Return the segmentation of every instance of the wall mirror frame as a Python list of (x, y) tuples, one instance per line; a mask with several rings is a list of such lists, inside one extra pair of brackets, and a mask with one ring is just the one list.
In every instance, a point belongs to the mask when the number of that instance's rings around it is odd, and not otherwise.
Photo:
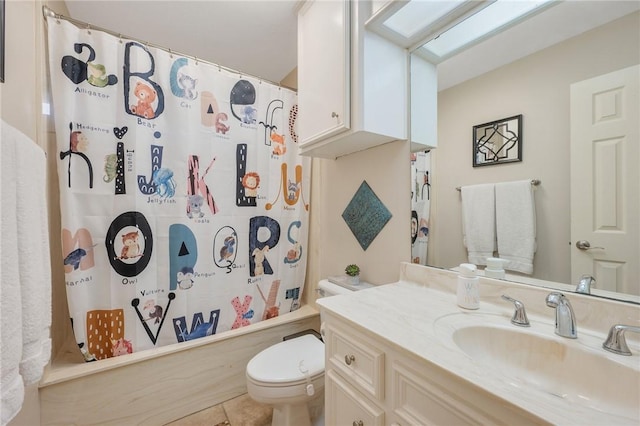
[(523, 119), (522, 114), (473, 126), (472, 137), (472, 161), (473, 167), (485, 166), (522, 161), (522, 152), (523, 134), (522, 125)]
[[(464, 143), (465, 148), (460, 150), (454, 155), (449, 155), (446, 162), (440, 151), (451, 143), (451, 134), (442, 132), (441, 112), (438, 112), (438, 148), (432, 151), (436, 157), (431, 181), (434, 203), (444, 209), (451, 218), (438, 217), (432, 208), (429, 248), (429, 254), (426, 265), (443, 268), (454, 268), (459, 262), (461, 257), (449, 258), (450, 251), (442, 252), (440, 244), (450, 244), (454, 239), (456, 244), (462, 245), (462, 237), (458, 238), (451, 232), (449, 227), (441, 228), (446, 218), (455, 226), (455, 208), (460, 208), (459, 192), (455, 191), (456, 186), (478, 183), (484, 183), (520, 179), (540, 179), (548, 184), (536, 190), (536, 198), (541, 202), (541, 210), (546, 210), (547, 217), (539, 218), (537, 223), (547, 226), (549, 221), (560, 221), (571, 222), (570, 215), (571, 208), (569, 200), (570, 186), (568, 170), (569, 164), (560, 163), (557, 157), (568, 157), (569, 131), (561, 133), (553, 132), (555, 128), (547, 126), (547, 122), (541, 121), (540, 117), (528, 114), (532, 103), (541, 109), (545, 108), (543, 99), (534, 100), (530, 98), (518, 100), (528, 108), (518, 108), (514, 97), (507, 94), (510, 86), (507, 81), (503, 80), (499, 84), (508, 83), (503, 86), (497, 84), (493, 90), (496, 95), (502, 94), (504, 103), (515, 103), (517, 107), (503, 110), (506, 114), (490, 114), (494, 110), (498, 110), (496, 99), (482, 99), (481, 95), (474, 98), (463, 98), (457, 94), (448, 106), (455, 111), (471, 107), (463, 104), (467, 99), (471, 99), (478, 113), (471, 121), (459, 116), (444, 124), (459, 126), (460, 144)], [(527, 116), (527, 144), (519, 155), (521, 161), (498, 167), (473, 167), (473, 162), (468, 162), (468, 155), (473, 155), (472, 146), (468, 144), (468, 133), (470, 128), (478, 123), (488, 122), (497, 116), (508, 117), (509, 113), (517, 112)], [(521, 40), (518, 48), (520, 56), (513, 58), (512, 62), (537, 56), (539, 52), (560, 43), (580, 37), (594, 30), (600, 36), (599, 29), (623, 18), (627, 23), (632, 19), (637, 28), (640, 7), (629, 2), (614, 1), (610, 2), (597, 1), (593, 2), (559, 2), (553, 7), (548, 8), (549, 14), (559, 12), (564, 8), (572, 7), (571, 3), (584, 5), (593, 4), (593, 8), (599, 8), (597, 14), (604, 15), (597, 23), (591, 22), (591, 27), (581, 29), (578, 33), (566, 34), (568, 29), (561, 25), (562, 20), (558, 20), (555, 26), (548, 27), (545, 31), (546, 36), (552, 36), (553, 31), (563, 35), (562, 39), (541, 47), (530, 48), (529, 44), (536, 45), (540, 38), (536, 37), (530, 42)], [(460, 90), (464, 87), (461, 83), (504, 66), (510, 62), (497, 63), (494, 68), (482, 68), (497, 59), (499, 55), (482, 57), (477, 53), (460, 52), (442, 63), (436, 64), (438, 72), (438, 93), (449, 89)], [(543, 267), (538, 269), (541, 273), (532, 277), (508, 274), (507, 279), (511, 281), (568, 292), (575, 292), (577, 283), (565, 274), (558, 276), (548, 273), (542, 272)], [(542, 243), (547, 244), (553, 243), (554, 250), (562, 250), (563, 256), (556, 257), (553, 252), (548, 252), (539, 245), (535, 256), (552, 263), (570, 262), (568, 253), (576, 245), (571, 243), (571, 237), (568, 230), (566, 233), (556, 233)], [(601, 291), (600, 283), (596, 283), (591, 295), (640, 304), (640, 295)], [(587, 61), (582, 64), (582, 70), (575, 73), (575, 82), (611, 72), (602, 66), (593, 71), (589, 68), (593, 65)], [(556, 106), (566, 103), (568, 108), (569, 83), (555, 90), (567, 98), (550, 96), (551, 92), (544, 91), (540, 96), (547, 95), (547, 101), (555, 102)], [(562, 146), (560, 155), (552, 148), (541, 148), (540, 132)], [(557, 180), (546, 178), (547, 170), (552, 167), (559, 168), (562, 182), (561, 186), (556, 184)], [(623, 63), (617, 69), (638, 63), (639, 53), (633, 53), (632, 56), (618, 62)], [(524, 20), (525, 25), (517, 25), (494, 37), (505, 39), (515, 28), (531, 26)], [(420, 44), (410, 49), (411, 58), (427, 59), (419, 52)], [(486, 45), (491, 45), (493, 39), (488, 39), (474, 46), (470, 50), (479, 51)], [(559, 111), (557, 121), (569, 122), (569, 111)], [(514, 175), (514, 172), (538, 163), (537, 169), (528, 169), (526, 175)], [(468, 173), (475, 173), (474, 178), (470, 179), (471, 174), (461, 177), (462, 160)], [(539, 133), (532, 139), (529, 133), (535, 123)], [(523, 67), (517, 69), (521, 75), (528, 75), (532, 70)], [(582, 23), (585, 11), (581, 11), (573, 16)], [(601, 49), (607, 50), (603, 41), (596, 41)], [(465, 75), (473, 72), (472, 68), (480, 68), (475, 75)], [(494, 52), (506, 53), (505, 49), (499, 51), (493, 43)], [(535, 16), (531, 20), (538, 20), (546, 11)], [(446, 171), (448, 175), (444, 180), (441, 173)], [(556, 74), (563, 74), (566, 70), (557, 70)], [(443, 202), (444, 197), (451, 198), (450, 202)], [(469, 154), (463, 153), (466, 148), (470, 150)], [(438, 244), (431, 243), (439, 238)], [(637, 40), (630, 45), (638, 45)], [(555, 198), (549, 199), (552, 192)], [(451, 163), (454, 156), (456, 163)], [(554, 64), (550, 60), (549, 67)], [(581, 45), (574, 48), (582, 49)], [(553, 152), (552, 159), (548, 156)]]

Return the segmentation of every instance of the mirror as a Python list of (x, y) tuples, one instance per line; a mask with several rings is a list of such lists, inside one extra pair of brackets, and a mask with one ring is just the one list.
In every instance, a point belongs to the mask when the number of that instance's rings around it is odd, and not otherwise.
[[(534, 190), (536, 209), (536, 249), (533, 274), (527, 276), (508, 273), (507, 279), (534, 285), (555, 286), (565, 292), (575, 291), (578, 282), (571, 270), (571, 257), (577, 240), (584, 239), (571, 235), (572, 214), (581, 214), (571, 209), (570, 193), (583, 189), (586, 182), (570, 182), (570, 88), (572, 84), (640, 63), (640, 14), (637, 2), (561, 2), (529, 19), (438, 64), (438, 148), (431, 150), (429, 242), (426, 264), (450, 269), (468, 260), (461, 229), (461, 199), (456, 187), (467, 185), (529, 179), (542, 182)], [(527, 141), (522, 147), (522, 160), (494, 167), (473, 167), (470, 157), (474, 158), (469, 138), (475, 125), (522, 113), (524, 123), (521, 136)], [(607, 280), (603, 279), (591, 290), (593, 295), (640, 302), (640, 294), (626, 294), (607, 290)], [(639, 229), (640, 212), (627, 216), (631, 228)], [(574, 28), (586, 22), (599, 22), (594, 28)], [(638, 184), (637, 179), (628, 184), (637, 191)], [(412, 191), (421, 182), (411, 181)]]

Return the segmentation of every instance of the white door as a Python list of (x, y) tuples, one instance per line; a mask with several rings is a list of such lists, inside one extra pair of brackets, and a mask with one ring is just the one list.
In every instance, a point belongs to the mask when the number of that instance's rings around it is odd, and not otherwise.
[[(639, 84), (640, 78), (640, 66), (634, 66), (571, 85), (571, 149), (571, 245), (572, 283), (576, 284), (583, 273), (595, 276), (597, 288), (630, 294), (640, 295), (640, 210), (640, 150), (639, 146), (640, 110)], [(575, 246), (580, 241), (587, 241), (591, 249), (580, 249)]]

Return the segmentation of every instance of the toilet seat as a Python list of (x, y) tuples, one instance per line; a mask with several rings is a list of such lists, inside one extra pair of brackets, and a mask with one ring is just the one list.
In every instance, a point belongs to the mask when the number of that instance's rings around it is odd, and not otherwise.
[(304, 384), (309, 380), (314, 380), (324, 374), (324, 343), (312, 335), (309, 334), (281, 342), (262, 351), (252, 358), (247, 365), (246, 373), (249, 380), (259, 386), (271, 387), (292, 386)]

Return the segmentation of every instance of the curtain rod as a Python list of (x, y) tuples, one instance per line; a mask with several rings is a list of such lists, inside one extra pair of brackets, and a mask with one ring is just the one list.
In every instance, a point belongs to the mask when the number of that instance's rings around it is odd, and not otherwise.
[[(52, 9), (45, 5), (43, 5), (43, 18), (51, 17), (59, 20), (61, 19), (69, 22), (80, 28), (84, 28), (88, 30), (95, 30), (103, 32), (122, 39), (125, 39), (137, 42), (147, 47), (151, 47), (162, 50), (170, 54), (188, 58), (194, 60), (196, 64), (203, 63), (214, 66), (232, 73), (237, 74), (241, 77), (245, 76), (253, 78), (262, 82), (269, 83), (282, 88), (281, 84), (259, 77), (230, 68), (223, 66), (219, 64), (190, 55), (175, 51), (171, 49), (152, 43), (134, 37), (130, 37), (107, 29), (92, 25), (92, 24), (59, 14), (55, 13)], [(295, 90), (285, 87), (285, 89), (298, 93)]]
[[(537, 186), (541, 184), (541, 180), (536, 179), (532, 179), (530, 182), (532, 186)], [(455, 188), (457, 191), (461, 191), (461, 187), (457, 187)]]

